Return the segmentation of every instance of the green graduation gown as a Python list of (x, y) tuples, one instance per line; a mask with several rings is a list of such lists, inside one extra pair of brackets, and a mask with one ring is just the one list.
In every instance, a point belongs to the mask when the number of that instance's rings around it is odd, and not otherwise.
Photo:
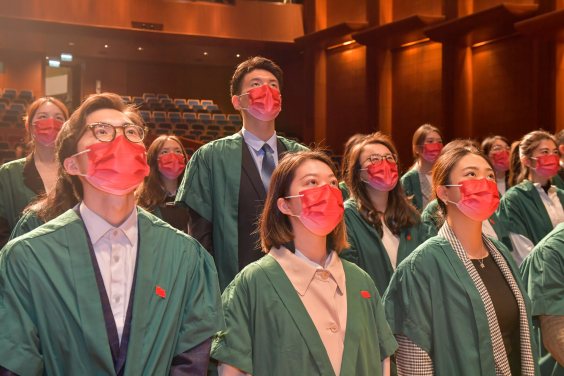
[(535, 328), (536, 337), (540, 352), (539, 357), (541, 372), (542, 376), (564, 376), (564, 370), (543, 346), (538, 315), (564, 315), (564, 223), (561, 223), (539, 243), (524, 260), (520, 267), (524, 283), (527, 287), (529, 296), (532, 302), (532, 315), (537, 316), (533, 321)]
[(421, 189), (421, 184), (419, 178), (419, 174), (416, 169), (412, 169), (401, 177), (401, 183), (403, 188), (406, 195), (410, 200), (411, 203), (416, 207), (419, 212), (422, 212), (423, 208), (423, 197)]
[[(429, 355), (433, 362), (435, 375), (477, 376), (482, 375), (496, 376), (491, 336), (485, 307), (479, 292), (461, 260), (447, 239), (437, 236), (426, 241), (405, 259), (398, 267), (383, 298), (388, 321), (394, 334), (403, 334)], [(495, 246), (505, 259), (523, 296), (528, 316), (532, 338), (531, 304), (520, 276), (518, 266), (509, 252), (499, 240), (491, 239)], [(531, 340), (532, 352), (536, 354), (535, 342)]]
[[(241, 134), (237, 134), (206, 144), (197, 150), (188, 163), (184, 177), (176, 197), (176, 205), (186, 208), (190, 207), (213, 225), (213, 237), (214, 257), (219, 276), (220, 285), (222, 292), (239, 272), (238, 253), (238, 208), (241, 173), (242, 151), (244, 140)], [(278, 138), (290, 153), (309, 149), (297, 143), (279, 136)]]
[[(440, 228), (438, 219), (435, 215), (439, 209), (437, 199), (433, 199), (426, 207), (421, 215), (421, 231), (423, 234), (423, 241), (428, 239), (437, 235)], [(499, 240), (503, 242), (506, 247), (511, 251), (513, 250), (510, 238), (509, 233), (505, 228), (503, 224), (499, 219), (496, 213), (493, 213), (489, 220), (492, 227), (497, 235)]]
[(37, 217), (35, 211), (29, 209), (18, 221), (15, 226), (12, 232), (9, 240), (13, 240), (17, 237), (24, 235), (33, 230), (43, 225), (45, 223)]
[(349, 197), (350, 196), (349, 189), (345, 182), (343, 181), (341, 182), (340, 182), (338, 186), (341, 192), (343, 197), (343, 201), (346, 201)]
[[(13, 230), (23, 211), (35, 198), (39, 192), (43, 192), (44, 188), (34, 164), (33, 156), (31, 153), (28, 157), (9, 162), (0, 167), (0, 218), (7, 222), (7, 227), (5, 237), (0, 247), (8, 240), (9, 232)], [(27, 171), (31, 175), (28, 184), (37, 183), (32, 185), (35, 189), (35, 191), (25, 183), (26, 177), (24, 173), (24, 165), (28, 162)]]
[[(355, 264), (368, 273), (375, 283), (378, 290), (381, 296), (386, 290), (394, 270), (390, 260), (388, 254), (376, 229), (365, 221), (357, 210), (357, 205), (355, 200), (352, 198), (345, 202), (345, 209), (344, 213), (347, 231), (348, 241), (351, 246), (347, 249), (341, 251), (340, 257)], [(419, 226), (401, 229), (400, 240), (397, 257), (397, 265), (422, 243), (424, 239), (420, 239), (419, 232)]]
[[(255, 376), (320, 375), (335, 376), (331, 362), (315, 326), (293, 285), (282, 268), (274, 258), (268, 255), (247, 266), (224, 291), (222, 297), (226, 320), (226, 329), (218, 333), (212, 344), (211, 357)], [(380, 361), (394, 353), (398, 346), (385, 319), (384, 309), (378, 292), (369, 276), (353, 264), (342, 261), (346, 280), (347, 302), (347, 322), (341, 370), (340, 375), (375, 376), (381, 375)], [(363, 298), (360, 291), (368, 291), (372, 298)]]
[[(115, 375), (99, 292), (83, 223), (72, 209), (62, 215), (33, 231), (8, 243), (0, 254), (0, 365), (22, 376), (47, 375)], [(176, 230), (138, 207), (138, 222), (140, 238), (138, 253), (138, 269), (133, 306), (130, 338), (125, 367), (125, 375), (167, 375), (173, 357), (194, 347), (224, 328), (224, 322), (216, 271), (211, 256), (192, 238)], [(166, 298), (156, 295), (156, 286), (165, 290)]]
[(564, 190), (564, 181), (560, 175), (559, 173), (552, 178), (552, 184), (556, 185), (556, 187), (557, 187)]
[[(526, 180), (509, 189), (501, 199), (499, 207), (496, 213), (503, 226), (510, 231), (524, 236), (536, 245), (549, 233), (553, 230), (553, 225), (540, 196), (534, 184), (530, 180)], [(558, 199), (564, 204), (564, 191), (556, 187)]]

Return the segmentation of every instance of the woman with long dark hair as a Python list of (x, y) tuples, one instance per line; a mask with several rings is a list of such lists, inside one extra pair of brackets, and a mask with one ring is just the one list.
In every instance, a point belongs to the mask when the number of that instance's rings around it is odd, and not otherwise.
[(383, 298), (388, 321), (400, 346), (396, 354), (398, 375), (452, 375), (467, 376), (490, 375), (538, 375), (537, 352), (532, 330), (531, 305), (520, 276), (518, 267), (507, 248), (500, 241), (487, 237), (482, 230), (482, 224), (498, 207), (499, 199), (494, 170), (489, 159), (482, 154), (469, 148), (454, 148), (440, 155), (433, 172), (433, 195), (437, 198), (444, 221), (438, 235), (426, 241), (406, 258), (398, 267)]
[(413, 154), (415, 162), (411, 169), (401, 177), (401, 183), (406, 194), (418, 211), (422, 212), (431, 199), (432, 191), (432, 169), (443, 147), (443, 138), (439, 129), (429, 124), (424, 124), (417, 129), (413, 136), (412, 143)]
[(559, 153), (554, 136), (544, 131), (533, 131), (523, 137), (519, 145), (512, 149), (510, 181), (513, 181), (515, 185), (508, 190), (501, 200), (498, 212), (498, 217), (509, 231), (515, 259), (520, 264), (533, 248), (537, 244), (560, 223), (564, 221), (564, 191), (552, 185), (552, 178), (557, 174), (560, 167), (559, 160)]
[(55, 140), (64, 123), (69, 117), (68, 111), (63, 103), (52, 97), (44, 97), (36, 100), (28, 106), (25, 118), (27, 134), (27, 147), (30, 151), (27, 157), (4, 164), (0, 168), (0, 250), (7, 242), (11, 233), (26, 207), (40, 196), (48, 192), (54, 187), (57, 171), (57, 164), (55, 158)]
[(182, 144), (176, 136), (163, 135), (153, 141), (147, 151), (147, 162), (150, 168), (150, 173), (136, 190), (135, 194), (137, 205), (145, 209), (181, 231), (188, 233), (188, 211), (175, 205), (174, 202), (179, 185), (182, 181), (188, 157)]
[(260, 223), (261, 247), (267, 255), (243, 269), (228, 286), (222, 296), (227, 328), (217, 334), (212, 347), (211, 357), (219, 361), (219, 375), (285, 376), (290, 375), (336, 375), (379, 376), (381, 372), (381, 361), (393, 354), (397, 346), (386, 322), (379, 293), (370, 277), (356, 266), (339, 258), (339, 252), (347, 246), (345, 223), (343, 219), (343, 203), (334, 165), (324, 153), (317, 151), (302, 151), (284, 156), (273, 173)]
[(350, 187), (351, 199), (345, 203), (345, 218), (349, 247), (341, 252), (341, 257), (356, 264), (368, 273), (374, 281), (379, 292), (383, 295), (397, 265), (423, 241), (419, 236), (419, 227), (420, 219), (418, 211), (410, 204), (401, 186), (398, 182), (399, 173), (398, 169), (399, 161), (396, 150), (391, 138), (379, 132), (368, 136), (353, 148), (349, 155), (348, 167), (346, 177), (347, 186)]
[[(96, 374), (127, 375), (164, 375), (173, 374), (206, 375), (212, 335), (224, 327), (218, 279), (212, 257), (195, 240), (171, 227), (135, 205), (134, 190), (149, 172), (144, 144), (145, 128), (132, 122), (119, 95), (106, 93), (88, 97), (72, 116), (57, 138), (55, 149), (58, 173), (55, 188), (48, 192), (44, 205), (37, 210), (40, 218), (55, 217), (50, 222), (9, 242), (0, 254), (0, 302), (0, 375), (92, 375)], [(73, 202), (78, 202), (73, 208), (60, 213)]]

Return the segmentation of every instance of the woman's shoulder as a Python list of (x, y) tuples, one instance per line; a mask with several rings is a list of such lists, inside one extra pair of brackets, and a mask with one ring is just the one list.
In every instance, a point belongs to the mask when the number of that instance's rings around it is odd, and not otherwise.
[(398, 265), (396, 271), (400, 270), (405, 271), (412, 271), (417, 270), (430, 271), (429, 266), (435, 264), (435, 265), (441, 263), (445, 258), (444, 247), (450, 247), (449, 241), (441, 236), (435, 236), (430, 238), (421, 244)]
[(22, 158), (16, 160), (5, 163), (1, 166), (0, 167), (0, 175), (4, 176), (8, 174), (12, 173), (15, 171), (19, 172), (20, 174), (23, 173), (23, 169), (26, 161), (26, 158)]
[(531, 192), (536, 191), (534, 184), (528, 180), (524, 180), (524, 181), (516, 185), (509, 188), (506, 192), (501, 199), (506, 201), (509, 200), (517, 200), (525, 195), (529, 195)]
[(403, 174), (401, 178), (402, 183), (405, 181), (412, 179), (419, 178), (419, 175), (417, 170), (413, 168), (412, 169)]

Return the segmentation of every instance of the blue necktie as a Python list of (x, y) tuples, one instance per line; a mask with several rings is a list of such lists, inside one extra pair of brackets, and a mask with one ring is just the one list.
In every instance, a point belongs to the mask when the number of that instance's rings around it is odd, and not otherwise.
[(262, 162), (261, 175), (261, 179), (263, 183), (266, 192), (268, 193), (268, 190), (272, 174), (275, 167), (275, 164), (271, 147), (266, 143), (262, 147), (264, 154)]

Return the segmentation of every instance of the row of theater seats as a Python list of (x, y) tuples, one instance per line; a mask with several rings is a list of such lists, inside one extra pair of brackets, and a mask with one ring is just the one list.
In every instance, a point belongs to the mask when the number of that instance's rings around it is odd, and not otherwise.
[(0, 89), (1, 96), (0, 97), (0, 128), (24, 128), (24, 124), (23, 117), (28, 104), (32, 102), (34, 98), (32, 91), (26, 90), (22, 90), (18, 93), (15, 89), (6, 89), (2, 90)]

